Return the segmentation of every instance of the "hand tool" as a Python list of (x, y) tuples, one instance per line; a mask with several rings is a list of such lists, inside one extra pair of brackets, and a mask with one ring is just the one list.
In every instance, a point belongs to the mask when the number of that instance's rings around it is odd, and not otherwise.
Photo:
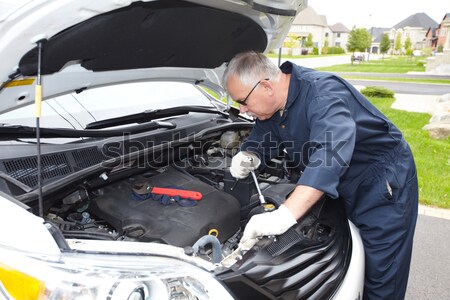
[[(266, 204), (265, 198), (264, 197), (260, 189), (255, 172), (253, 171), (255, 170), (250, 170), (251, 173), (257, 190), (258, 191), (260, 203), (263, 205)], [(252, 162), (253, 160), (253, 158), (251, 157), (249, 157), (249, 161)]]
[(186, 198), (194, 200), (198, 200), (197, 201), (202, 199), (202, 195), (200, 192), (196, 191), (179, 189), (171, 188), (156, 187), (152, 186), (148, 183), (136, 183), (133, 187), (133, 191), (138, 194), (142, 195), (143, 194), (151, 193), (159, 195), (178, 196), (182, 198)]

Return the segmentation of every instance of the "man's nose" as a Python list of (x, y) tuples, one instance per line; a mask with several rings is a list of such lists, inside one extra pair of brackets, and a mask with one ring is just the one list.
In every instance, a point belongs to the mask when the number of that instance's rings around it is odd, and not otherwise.
[(240, 113), (244, 113), (248, 111), (248, 110), (247, 106), (243, 105), (239, 105), (239, 107)]

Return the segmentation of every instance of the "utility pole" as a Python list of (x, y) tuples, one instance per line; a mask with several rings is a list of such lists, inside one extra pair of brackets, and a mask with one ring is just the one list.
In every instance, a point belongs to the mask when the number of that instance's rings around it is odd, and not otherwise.
[(369, 21), (371, 25), (370, 32), (370, 42), (368, 54), (367, 59), (367, 61), (369, 61), (370, 53), (372, 49), (372, 47), (371, 49), (373, 39), (372, 34), (373, 30), (372, 15), (371, 13), (369, 16)]

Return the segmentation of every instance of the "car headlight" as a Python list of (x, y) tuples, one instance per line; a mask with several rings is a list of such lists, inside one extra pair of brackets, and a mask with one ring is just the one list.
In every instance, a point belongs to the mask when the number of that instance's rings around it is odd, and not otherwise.
[(15, 299), (111, 299), (127, 299), (131, 300), (146, 299), (175, 299), (179, 300), (202, 299), (232, 299), (226, 289), (208, 272), (196, 266), (178, 259), (160, 256), (134, 255), (93, 254), (81, 253), (63, 253), (57, 256), (50, 256), (8, 249), (0, 246), (0, 279), (5, 290)]

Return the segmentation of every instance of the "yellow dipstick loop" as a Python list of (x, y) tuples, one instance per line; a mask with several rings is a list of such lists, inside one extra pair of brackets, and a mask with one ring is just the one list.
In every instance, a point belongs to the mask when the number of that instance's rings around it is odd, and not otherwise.
[(210, 229), (208, 233), (208, 235), (212, 235), (216, 237), (218, 237), (219, 233), (217, 229)]

